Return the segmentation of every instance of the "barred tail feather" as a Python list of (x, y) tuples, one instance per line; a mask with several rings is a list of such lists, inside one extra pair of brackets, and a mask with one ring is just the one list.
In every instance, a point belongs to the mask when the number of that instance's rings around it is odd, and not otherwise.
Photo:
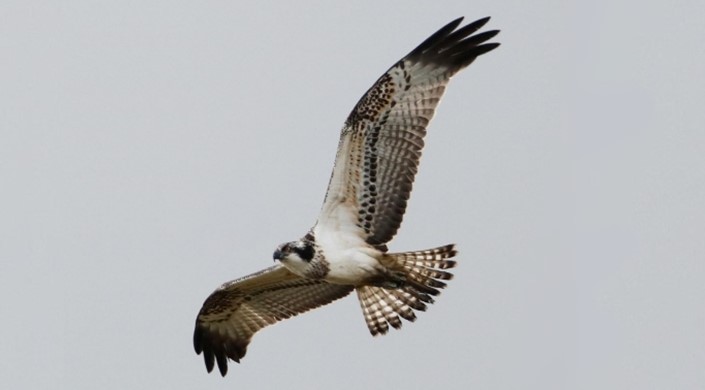
[(401, 318), (411, 322), (415, 321), (416, 317), (414, 311), (425, 311), (428, 305), (434, 302), (432, 297), (440, 293), (439, 289), (447, 285), (441, 280), (450, 280), (454, 276), (449, 272), (444, 270), (455, 267), (456, 262), (451, 260), (457, 253), (453, 244), (428, 250), (391, 254), (387, 254), (384, 260), (386, 266), (392, 270), (404, 272), (407, 281), (399, 288), (388, 288), (380, 286), (361, 286), (356, 289), (359, 301), (369, 330), (373, 336), (386, 334), (390, 326), (398, 330), (402, 325)]
[(438, 288), (444, 288), (447, 284), (441, 280), (451, 280), (454, 274), (443, 270), (455, 267), (456, 263), (454, 260), (450, 260), (458, 254), (453, 243), (442, 247), (421, 251), (408, 252), (388, 255), (393, 258), (394, 263), (390, 268), (397, 269), (401, 267), (407, 275), (407, 281), (419, 290), (428, 294), (435, 295), (439, 294)]

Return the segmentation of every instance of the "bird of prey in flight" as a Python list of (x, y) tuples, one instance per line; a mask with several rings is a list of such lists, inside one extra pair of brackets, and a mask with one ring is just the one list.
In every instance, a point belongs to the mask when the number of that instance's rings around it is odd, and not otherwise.
[(447, 269), (455, 267), (456, 251), (453, 244), (426, 250), (390, 253), (386, 245), (396, 234), (401, 224), (421, 157), (427, 127), (451, 77), (478, 57), (498, 47), (499, 43), (486, 43), (500, 31), (476, 32), (488, 22), (489, 16), (461, 27), (463, 17), (450, 22), (428, 38), (384, 73), (357, 103), (343, 125), (333, 170), (320, 214), (315, 224), (301, 239), (279, 245), (272, 255), (277, 265), (223, 284), (206, 299), (196, 319), (193, 342), (196, 353), (203, 355), (209, 373), (217, 362), (221, 375), (226, 376), (229, 358), (238, 363), (243, 358), (253, 335), (263, 327), (327, 304), (356, 291), (367, 326), (372, 335), (386, 334), (390, 326), (399, 329), (403, 320), (415, 321), (415, 311), (424, 311), (452, 275)]

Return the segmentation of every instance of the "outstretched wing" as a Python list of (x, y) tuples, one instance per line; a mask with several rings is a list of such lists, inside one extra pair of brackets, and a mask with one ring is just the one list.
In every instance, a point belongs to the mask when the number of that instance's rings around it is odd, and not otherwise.
[(216, 361), (221, 374), (225, 376), (227, 372), (227, 358), (238, 362), (245, 355), (248, 345), (253, 335), (262, 328), (282, 320), (321, 306), (348, 295), (352, 290), (353, 286), (334, 285), (318, 280), (308, 280), (295, 275), (280, 264), (247, 276), (224, 284), (207, 298), (197, 317), (194, 335), (194, 347), (197, 354), (203, 354), (207, 370), (211, 372)]
[(401, 224), (421, 155), (427, 126), (451, 76), (470, 64), (479, 56), (496, 48), (499, 43), (484, 43), (497, 34), (497, 30), (475, 34), (490, 18), (481, 19), (458, 29), (463, 18), (459, 18), (440, 29), (382, 75), (360, 100), (350, 114), (343, 127), (334, 168), (318, 223), (318, 227), (338, 230), (342, 224), (356, 225), (361, 236), (368, 244), (380, 246), (392, 239)]

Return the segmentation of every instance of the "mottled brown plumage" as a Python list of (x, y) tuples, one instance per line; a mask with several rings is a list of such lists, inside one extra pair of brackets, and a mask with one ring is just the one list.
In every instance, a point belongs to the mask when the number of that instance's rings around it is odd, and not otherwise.
[(479, 56), (497, 47), (498, 43), (484, 43), (497, 34), (497, 30), (472, 35), (490, 19), (484, 18), (456, 30), (463, 19), (459, 18), (439, 30), (383, 74), (359, 101), (348, 117), (342, 130), (336, 162), (324, 203), (322, 215), (333, 214), (333, 209), (343, 206), (357, 209), (357, 224), (369, 245), (383, 245), (394, 237), (402, 221), (422, 153), (427, 127), (451, 77), (472, 62)]
[(261, 328), (331, 302), (347, 295), (353, 290), (353, 286), (337, 285), (327, 283), (319, 280), (305, 279), (295, 275), (281, 265), (277, 265), (251, 275), (225, 283), (208, 297), (198, 315), (194, 335), (194, 348), (197, 353), (203, 353), (208, 372), (212, 371), (215, 360), (223, 377), (227, 372), (227, 357), (238, 362), (245, 354), (252, 336)]
[(403, 320), (415, 321), (417, 311), (425, 311), (453, 275), (446, 270), (454, 267), (456, 251), (453, 244), (424, 251), (388, 253), (386, 244), (398, 231), (406, 208), (422, 152), (426, 130), (450, 78), (481, 55), (495, 48), (500, 44), (484, 43), (499, 32), (489, 31), (472, 35), (490, 19), (485, 18), (459, 28), (462, 17), (440, 29), (381, 76), (356, 105), (348, 117), (342, 129), (334, 167), (322, 209), (316, 225), (300, 240), (280, 245), (272, 256), (282, 264), (224, 284), (207, 298), (197, 318), (193, 341), (196, 352), (203, 355), (208, 372), (217, 364), (221, 374), (226, 375), (228, 358), (238, 362), (245, 356), (250, 339), (261, 328), (339, 299), (356, 290), (368, 329), (372, 335), (386, 334), (390, 327), (400, 329)]

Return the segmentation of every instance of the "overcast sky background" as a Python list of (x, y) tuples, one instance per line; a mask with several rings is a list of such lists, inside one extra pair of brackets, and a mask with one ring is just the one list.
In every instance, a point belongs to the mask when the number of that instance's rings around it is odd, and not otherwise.
[[(705, 389), (705, 74), (705, 14), (701, 1), (644, 2), (484, 1), (441, 2), (263, 2), (211, 1), (48, 2), (4, 1), (0, 7), (0, 329), (0, 388), (68, 388), (272, 389), (276, 388), (615, 389)], [(270, 266), (276, 245), (302, 236), (316, 219), (331, 170), (341, 124), (356, 101), (382, 72), (442, 25), (463, 14), (470, 20), (490, 15), (489, 29), (501, 28), (500, 46), (454, 78), (429, 130), (426, 149), (405, 221), (390, 248), (399, 252), (457, 242), (461, 253), (455, 279), (428, 311), (384, 338), (371, 338), (354, 297), (268, 328), (256, 335), (242, 364), (232, 364), (227, 378), (207, 373), (191, 342), (194, 319), (204, 299), (221, 283)]]

